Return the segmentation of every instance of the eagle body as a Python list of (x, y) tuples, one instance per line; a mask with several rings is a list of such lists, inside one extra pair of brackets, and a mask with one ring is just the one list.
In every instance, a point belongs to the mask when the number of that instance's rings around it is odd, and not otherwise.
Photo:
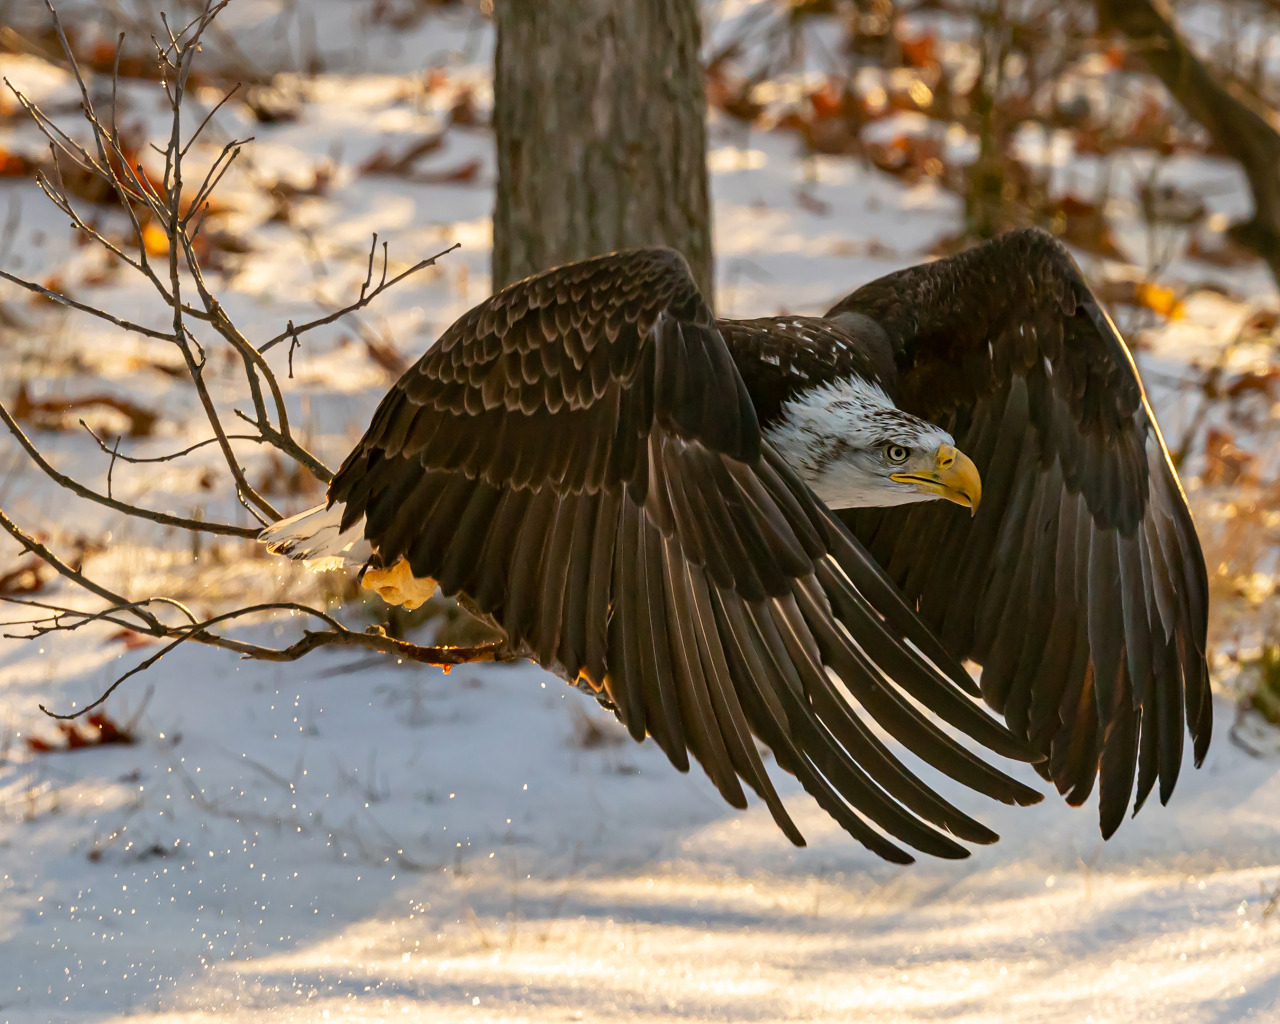
[[(1168, 800), (1190, 734), (1198, 765), (1209, 743), (1212, 713), (1206, 659), (1207, 586), (1204, 563), (1185, 498), (1127, 348), (1065, 250), (1045, 232), (1025, 231), (869, 283), (819, 317), (716, 320), (677, 254), (660, 248), (617, 253), (554, 269), (508, 287), (461, 317), (391, 390), (331, 484), (328, 503), (263, 531), (270, 548), (297, 558), (354, 564), (388, 600), (415, 603), (437, 586), (487, 616), (539, 664), (600, 696), (638, 740), (650, 735), (681, 771), (697, 760), (729, 803), (745, 807), (744, 783), (758, 794), (792, 842), (804, 842), (763, 769), (757, 739), (852, 836), (884, 858), (907, 863), (911, 849), (950, 858), (997, 836), (935, 791), (881, 736), (886, 733), (927, 766), (1003, 803), (1032, 804), (1041, 796), (990, 763), (989, 757), (1029, 761), (1073, 803), (1083, 803), (1097, 783), (1104, 836), (1156, 788)], [(977, 685), (961, 663), (982, 666)]]

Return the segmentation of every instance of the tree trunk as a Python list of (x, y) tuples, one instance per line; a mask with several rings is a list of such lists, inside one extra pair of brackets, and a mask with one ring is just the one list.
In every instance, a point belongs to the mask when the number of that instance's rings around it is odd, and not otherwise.
[(696, 0), (499, 0), (494, 4), (497, 26), (494, 115), (498, 169), (494, 222), (493, 283), (495, 288), (555, 265), (623, 248), (662, 244), (683, 252), (707, 301), (713, 301), (712, 253), (705, 159), (705, 100), (699, 56), (700, 30)]
[(1218, 78), (1181, 37), (1167, 0), (1095, 0), (1101, 28), (1116, 28), (1128, 38), (1183, 109), (1209, 132), (1218, 146), (1239, 162), (1250, 183), (1255, 209), (1252, 220), (1233, 227), (1232, 236), (1261, 255), (1267, 262), (1275, 278), (1280, 284), (1280, 115), (1234, 82)]

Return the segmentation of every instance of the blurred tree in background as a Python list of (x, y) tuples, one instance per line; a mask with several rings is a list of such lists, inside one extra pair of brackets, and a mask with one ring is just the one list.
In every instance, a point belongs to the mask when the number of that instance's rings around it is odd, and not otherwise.
[(712, 257), (706, 169), (705, 99), (701, 66), (699, 12), (696, 0), (508, 0), (495, 4), (497, 35), (494, 118), (498, 171), (494, 219), (493, 283), (496, 288), (551, 266), (621, 248), (666, 244), (684, 253), (705, 296), (712, 297)]

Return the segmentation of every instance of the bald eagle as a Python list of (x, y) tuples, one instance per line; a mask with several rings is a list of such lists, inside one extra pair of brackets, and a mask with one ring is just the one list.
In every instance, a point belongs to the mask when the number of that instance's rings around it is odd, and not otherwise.
[[(715, 319), (678, 254), (662, 248), (620, 252), (560, 267), (509, 286), (462, 316), (392, 388), (330, 486), (327, 503), (264, 531), (271, 549), (299, 559), (343, 559), (388, 600), (415, 605), (438, 586), (499, 626), (520, 652), (610, 706), (637, 741), (650, 735), (681, 772), (695, 759), (730, 805), (746, 807), (743, 783), (756, 792), (793, 843), (804, 844), (765, 770), (757, 738), (848, 833), (888, 861), (910, 862), (910, 849), (953, 859), (998, 836), (927, 785), (884, 737), (964, 785), (1004, 803), (1030, 805), (1042, 797), (962, 744), (945, 725), (997, 755), (1030, 762), (1075, 805), (1098, 783), (1101, 831), (1106, 837), (1158, 787), (1162, 803), (1173, 792), (1188, 731), (1198, 766), (1210, 742), (1212, 710), (1206, 660), (1207, 573), (1185, 497), (1127, 347), (1066, 250), (1047, 233), (1014, 232), (953, 257), (892, 273), (855, 291), (821, 317)], [(982, 667), (977, 684), (962, 662)]]

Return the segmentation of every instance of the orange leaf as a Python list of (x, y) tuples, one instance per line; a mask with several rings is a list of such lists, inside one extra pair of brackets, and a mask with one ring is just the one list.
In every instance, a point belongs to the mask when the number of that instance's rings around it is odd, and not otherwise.
[(910, 67), (925, 68), (938, 65), (937, 40), (933, 34), (925, 34), (916, 38), (910, 39), (899, 39), (899, 47), (901, 52), (903, 64)]
[(121, 642), (126, 649), (132, 650), (155, 643), (155, 639), (130, 629), (123, 628), (111, 634), (106, 639), (105, 643)]
[(156, 257), (162, 257), (167, 255), (169, 251), (169, 238), (166, 231), (153, 221), (148, 223), (143, 229), (142, 234), (143, 245), (148, 255)]
[(10, 153), (0, 148), (0, 178), (9, 177), (26, 177), (35, 170), (35, 163), (23, 155)]
[(1169, 319), (1180, 319), (1184, 314), (1184, 306), (1172, 289), (1167, 287), (1148, 282), (1138, 284), (1136, 291), (1136, 296), (1138, 304)]
[(1246, 477), (1248, 469), (1253, 460), (1253, 456), (1234, 445), (1234, 437), (1230, 432), (1210, 427), (1206, 439), (1206, 466), (1201, 476), (1202, 482), (1207, 485), (1222, 484), (1229, 486), (1236, 484)]

